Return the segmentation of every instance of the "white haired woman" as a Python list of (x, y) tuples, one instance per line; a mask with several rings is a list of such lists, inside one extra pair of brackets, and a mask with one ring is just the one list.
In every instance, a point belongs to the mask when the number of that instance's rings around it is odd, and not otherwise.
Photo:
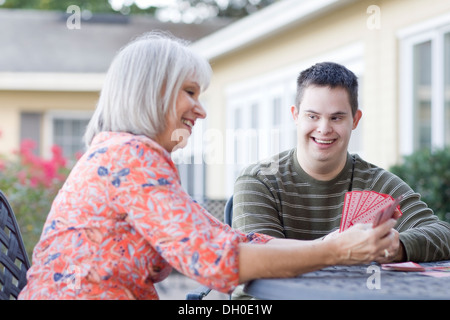
[[(170, 154), (174, 148), (183, 146), (197, 120), (205, 118), (207, 114), (199, 101), (199, 95), (208, 86), (211, 72), (209, 64), (180, 40), (160, 33), (150, 33), (133, 41), (119, 52), (108, 71), (96, 110), (88, 126), (85, 137), (89, 149), (77, 163), (54, 201), (39, 242), (33, 251), (33, 265), (27, 273), (28, 283), (20, 295), (19, 299), (159, 299), (154, 284), (165, 279), (173, 268), (202, 284), (223, 292), (230, 292), (239, 284), (256, 278), (293, 276), (329, 265), (367, 262), (382, 254), (392, 241), (394, 220), (376, 228), (353, 228), (330, 239), (309, 242), (277, 239), (260, 234), (243, 234), (218, 221), (193, 200), (181, 187), (177, 171)], [(183, 137), (182, 142), (171, 137)]]

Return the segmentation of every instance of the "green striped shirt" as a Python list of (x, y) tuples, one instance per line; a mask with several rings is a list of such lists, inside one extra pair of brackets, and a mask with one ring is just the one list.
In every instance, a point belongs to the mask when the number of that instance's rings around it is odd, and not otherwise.
[(370, 190), (390, 195), (395, 198), (403, 194), (403, 199), (400, 204), (403, 215), (399, 220), (396, 227), (400, 234), (400, 240), (404, 245), (408, 261), (430, 261), (450, 259), (450, 225), (439, 220), (414, 191), (398, 177), (391, 173), (361, 159), (358, 155), (354, 155), (354, 170), (352, 170), (352, 156), (348, 155), (347, 162), (344, 168), (332, 181), (317, 181), (303, 171), (298, 162), (295, 148), (276, 155), (268, 161), (252, 165), (246, 168), (236, 180), (234, 194), (233, 217), (233, 227), (244, 232), (258, 232), (281, 238), (291, 238), (305, 240), (312, 240), (322, 237), (335, 230), (339, 229), (345, 194), (349, 190), (352, 179), (352, 190), (357, 191)]

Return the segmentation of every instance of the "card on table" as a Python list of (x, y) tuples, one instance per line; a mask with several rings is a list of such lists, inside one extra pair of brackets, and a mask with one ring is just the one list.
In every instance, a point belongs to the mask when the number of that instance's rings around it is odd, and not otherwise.
[(425, 271), (424, 267), (414, 262), (408, 261), (409, 262), (396, 263), (382, 264), (382, 269), (386, 270), (405, 271), (417, 271), (422, 272), (420, 271)]
[(372, 223), (376, 226), (388, 220), (392, 215), (396, 208), (400, 209), (398, 205), (400, 198), (395, 199), (389, 195), (380, 193), (373, 191), (352, 191), (345, 194), (344, 205), (341, 219), (340, 232), (345, 230), (358, 223)]
[(383, 270), (396, 271), (419, 272), (423, 275), (441, 278), (442, 277), (450, 277), (450, 265), (427, 266), (423, 266), (419, 264), (414, 262), (409, 261), (407, 262), (395, 263), (381, 264)]

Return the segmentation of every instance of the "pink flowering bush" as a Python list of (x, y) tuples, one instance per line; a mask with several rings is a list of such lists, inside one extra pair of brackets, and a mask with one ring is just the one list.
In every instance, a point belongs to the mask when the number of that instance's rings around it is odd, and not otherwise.
[(7, 157), (4, 155), (0, 155), (0, 189), (7, 197), (13, 209), (19, 224), (26, 248), (31, 258), (31, 253), (41, 234), (43, 225), (50, 209), (52, 202), (65, 180), (70, 170), (68, 166), (68, 160), (63, 156), (61, 148), (55, 145), (51, 150), (51, 156), (48, 160), (38, 156), (33, 152), (36, 148), (36, 143), (31, 140), (23, 140), (18, 151), (14, 152), (16, 157)]
[(23, 140), (20, 146), (20, 150), (18, 152), (21, 168), (17, 175), (19, 180), (22, 185), (27, 185), (31, 187), (44, 187), (46, 188), (59, 187), (60, 183), (66, 179), (66, 170), (67, 160), (63, 157), (61, 148), (56, 145), (52, 147), (52, 157), (47, 160), (35, 155), (33, 152), (36, 146), (35, 142), (32, 140)]

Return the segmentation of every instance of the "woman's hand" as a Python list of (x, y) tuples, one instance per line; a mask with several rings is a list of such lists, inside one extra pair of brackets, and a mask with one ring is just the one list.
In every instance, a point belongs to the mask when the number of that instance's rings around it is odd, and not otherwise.
[(356, 264), (369, 263), (373, 261), (384, 263), (391, 261), (397, 256), (400, 249), (400, 244), (398, 232), (392, 228), (396, 225), (396, 220), (391, 219), (373, 229), (372, 224), (358, 224), (341, 233), (333, 233), (324, 238), (324, 241), (331, 241), (335, 242), (336, 248), (335, 252), (337, 264)]

